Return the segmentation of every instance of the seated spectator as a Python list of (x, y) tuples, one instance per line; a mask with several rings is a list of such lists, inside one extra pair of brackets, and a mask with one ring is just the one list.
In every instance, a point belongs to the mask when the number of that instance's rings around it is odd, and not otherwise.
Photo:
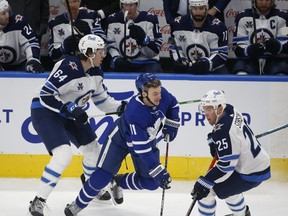
[(9, 11), (9, 5), (7, 0), (0, 0), (0, 63), (3, 70), (24, 71), (31, 72), (35, 73), (44, 72), (44, 69), (41, 64), (39, 59), (40, 53), (40, 48), (39, 43), (36, 37), (34, 32), (24, 17), (20, 15), (11, 14)]
[(13, 14), (19, 14), (23, 16), (27, 19), (29, 24), (32, 28), (33, 29), (40, 44), (41, 44), (42, 35), (43, 35), (47, 32), (48, 28), (49, 12), (49, 0), (28, 0), (30, 1), (24, 0), (8, 0), (10, 6), (11, 6)]
[(111, 71), (126, 72), (162, 72), (162, 69), (159, 63), (159, 54), (162, 43), (162, 36), (159, 30), (159, 24), (158, 17), (145, 11), (139, 11), (139, 0), (120, 0), (122, 11), (111, 15), (107, 19), (107, 51), (112, 58), (110, 64)]
[[(166, 21), (169, 25), (170, 24), (174, 21), (175, 18), (179, 16), (183, 16), (189, 14), (189, 8), (188, 1), (186, 0), (163, 0), (163, 4), (165, 15)], [(208, 1), (209, 7), (208, 14), (214, 16), (224, 22), (224, 10), (230, 2), (232, 0), (210, 0)]]
[(51, 33), (49, 43), (49, 56), (55, 61), (59, 60), (70, 54), (75, 54), (78, 50), (78, 43), (81, 38), (86, 35), (91, 33), (100, 36), (106, 42), (106, 36), (101, 26), (101, 19), (99, 15), (95, 11), (84, 8), (79, 8), (82, 0), (68, 0), (69, 5), (66, 4), (66, 0), (62, 0), (62, 2), (66, 8), (66, 12), (56, 17), (49, 21), (49, 27)]
[(288, 66), (287, 57), (281, 57), (281, 54), (288, 54), (288, 46), (287, 42), (288, 38), (287, 33), (287, 29), (288, 13), (276, 9), (275, 0), (253, 0), (253, 4), (252, 9), (250, 8), (238, 14), (235, 19), (235, 25), (236, 27), (233, 40), (235, 55), (238, 58), (232, 72), (241, 75), (250, 74), (281, 75), (288, 74)]
[(173, 39), (170, 40), (170, 55), (175, 64), (175, 72), (195, 74), (227, 74), (228, 71), (225, 65), (227, 60), (228, 50), (227, 27), (219, 19), (208, 14), (208, 0), (189, 0), (189, 6), (190, 14), (179, 17), (171, 24), (172, 36)]

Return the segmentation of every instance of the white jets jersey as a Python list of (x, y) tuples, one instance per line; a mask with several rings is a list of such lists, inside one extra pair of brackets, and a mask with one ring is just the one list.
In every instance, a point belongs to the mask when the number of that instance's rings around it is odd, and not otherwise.
[(106, 112), (115, 112), (122, 102), (114, 100), (107, 92), (107, 88), (103, 85), (103, 70), (99, 67), (92, 68), (85, 73), (82, 64), (77, 56), (70, 56), (56, 63), (52, 71), (49, 76), (44, 83), (36, 93), (35, 98), (31, 108), (38, 108), (45, 107), (55, 112), (59, 113), (63, 105), (68, 102), (72, 102), (76, 103), (79, 107), (84, 107), (87, 102), (91, 98), (94, 103), (101, 111)]
[(215, 167), (210, 170), (206, 175), (208, 179), (218, 183), (225, 181), (235, 171), (240, 175), (242, 179), (252, 182), (261, 182), (270, 178), (270, 158), (257, 139), (243, 117), (241, 113), (236, 110), (233, 106), (227, 104), (224, 116), (216, 123), (210, 136), (209, 142), (216, 145), (218, 157), (219, 159)]
[(9, 22), (7, 26), (0, 30), (0, 63), (4, 65), (19, 65), (27, 60), (28, 61), (32, 59), (39, 61), (40, 52), (40, 48), (38, 40), (36, 38), (35, 34), (25, 18), (20, 15), (11, 15), (9, 18)]
[[(159, 61), (159, 52), (163, 41), (162, 36), (159, 30), (159, 22), (157, 16), (153, 14), (147, 12), (141, 11), (137, 17), (133, 20), (128, 20), (126, 27), (126, 36), (124, 37), (125, 30), (124, 29), (124, 14), (121, 10), (121, 12), (115, 13), (111, 15), (107, 18), (107, 51), (111, 54), (112, 58), (117, 56), (126, 57), (134, 62), (148, 61), (152, 59)], [(131, 38), (129, 35), (130, 30), (128, 29), (129, 25), (133, 25), (133, 24), (141, 27), (150, 38), (150, 41), (148, 45), (142, 47), (137, 44), (136, 40)], [(124, 53), (124, 46), (126, 46), (126, 56)]]
[[(208, 14), (201, 28), (196, 28), (193, 24), (190, 14), (188, 15), (177, 17), (171, 25), (172, 36), (174, 37), (179, 50), (180, 50), (180, 55), (187, 58), (189, 61), (193, 62), (205, 57), (209, 58), (212, 62), (213, 65), (212, 70), (215, 70), (221, 67), (226, 63), (228, 52), (228, 34), (226, 26), (218, 19)], [(176, 48), (171, 46), (171, 51), (176, 54)]]
[[(49, 48), (49, 55), (54, 61), (59, 60), (59, 59), (64, 57), (61, 49), (62, 43), (66, 38), (72, 35), (71, 21), (68, 17), (68, 16), (67, 12), (66, 12), (62, 14), (49, 21), (50, 34), (49, 45), (48, 50)], [(86, 9), (84, 8), (80, 8), (77, 20), (79, 19), (84, 21), (88, 23), (91, 29), (91, 33), (100, 36), (105, 42), (106, 40), (106, 36), (102, 28), (101, 27), (101, 18), (98, 14), (98, 13), (93, 10)], [(74, 35), (78, 35), (78, 34), (74, 27), (73, 31)]]
[[(255, 10), (255, 15), (257, 38), (257, 43), (263, 43), (267, 39), (272, 38), (276, 39), (283, 44), (287, 42), (288, 38), (287, 34), (284, 29), (287, 28), (288, 22), (288, 13), (277, 9), (273, 9), (266, 15), (259, 15)], [(249, 45), (255, 42), (254, 29), (253, 14), (252, 9), (247, 9), (237, 15), (235, 19), (235, 28), (233, 42), (235, 47), (245, 48)]]

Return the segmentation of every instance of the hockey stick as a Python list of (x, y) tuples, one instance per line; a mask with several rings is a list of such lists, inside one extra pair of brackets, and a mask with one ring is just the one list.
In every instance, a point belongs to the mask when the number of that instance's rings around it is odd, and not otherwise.
[(188, 63), (182, 60), (181, 61), (181, 57), (180, 52), (175, 39), (173, 37), (169, 37), (168, 39), (168, 43), (174, 46), (176, 51), (177, 56), (179, 60), (183, 65), (191, 67), (192, 66), (192, 62), (189, 62), (188, 66), (187, 64)]
[[(71, 25), (71, 33), (73, 38), (75, 38), (74, 29), (74, 21), (72, 17), (72, 14), (70, 6), (69, 0), (65, 0), (67, 7), (68, 12), (70, 17)], [(72, 53), (75, 55), (75, 52)]]
[(126, 30), (127, 26), (127, 20), (128, 12), (130, 11), (125, 11), (124, 14), (124, 58), (127, 59), (126, 50), (126, 43), (127, 29)]
[[(166, 136), (166, 147), (165, 162), (165, 169), (167, 169), (168, 165), (168, 155), (169, 145), (169, 141), (170, 139), (168, 133)], [(163, 188), (162, 192), (161, 207), (160, 212), (160, 216), (164, 215), (163, 214), (164, 204), (165, 192), (165, 188)]]
[[(190, 216), (191, 213), (196, 203), (197, 199), (197, 193), (195, 197), (193, 197), (193, 200), (189, 207), (188, 212), (187, 210), (186, 216)], [(214, 156), (214, 157), (210, 164), (207, 172), (211, 169), (212, 169), (217, 160), (217, 156)]]
[(112, 112), (101, 114), (89, 116), (89, 120), (91, 118), (97, 117), (101, 117), (109, 115), (119, 115), (123, 113), (124, 112), (120, 112), (116, 111), (117, 112)]
[(179, 105), (187, 104), (194, 103), (201, 102), (201, 99), (197, 99), (195, 100), (191, 100), (179, 102)]
[(287, 124), (280, 126), (270, 130), (262, 133), (255, 136), (257, 138), (261, 138), (262, 137), (270, 134), (283, 129), (288, 127), (288, 124)]

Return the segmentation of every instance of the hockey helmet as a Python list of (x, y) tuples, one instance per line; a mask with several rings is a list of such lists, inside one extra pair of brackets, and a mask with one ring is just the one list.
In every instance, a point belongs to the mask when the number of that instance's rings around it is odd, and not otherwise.
[(189, 6), (207, 6), (208, 8), (208, 0), (189, 0)]
[(120, 4), (128, 4), (139, 3), (139, 0), (120, 0)]
[(223, 110), (226, 106), (226, 101), (224, 91), (220, 90), (209, 90), (203, 97), (201, 100), (199, 107), (199, 111), (202, 113), (204, 113), (203, 107), (206, 106), (213, 106), (215, 111), (216, 111), (219, 105), (221, 105), (223, 108)]
[(81, 38), (78, 44), (79, 51), (85, 55), (88, 49), (91, 48), (93, 53), (96, 53), (97, 51), (97, 49), (104, 49), (105, 45), (105, 44), (104, 40), (100, 37), (96, 35), (92, 34), (89, 34)]
[[(161, 82), (160, 81), (155, 75), (156, 74), (150, 73), (143, 73), (145, 74), (140, 74), (136, 79), (135, 84), (137, 89), (140, 94), (143, 92), (141, 91), (146, 91), (144, 85), (148, 83), (150, 83), (155, 87), (161, 86)], [(154, 82), (155, 84), (155, 85), (153, 84)]]
[(9, 9), (9, 5), (8, 1), (4, 0), (0, 0), (0, 13), (8, 9)]

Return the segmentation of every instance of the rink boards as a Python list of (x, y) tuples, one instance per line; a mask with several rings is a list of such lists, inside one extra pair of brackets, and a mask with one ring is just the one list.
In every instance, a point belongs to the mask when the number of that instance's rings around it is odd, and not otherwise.
[[(158, 74), (163, 84), (180, 102), (201, 98), (204, 93), (211, 89), (220, 89), (225, 91), (227, 100), (242, 112), (256, 134), (260, 133), (288, 123), (288, 98), (287, 94), (288, 86), (288, 77), (254, 76), (200, 76), (165, 74)], [(30, 105), (35, 91), (44, 81), (48, 74), (38, 74), (14, 73), (0, 73), (0, 87), (1, 91), (0, 110), (0, 177), (39, 177), (49, 158), (45, 148), (31, 125), (30, 112)], [(194, 179), (206, 171), (212, 159), (211, 159), (206, 141), (206, 136), (212, 128), (198, 111), (198, 103), (180, 105), (181, 126), (176, 140), (170, 144), (168, 166), (173, 178), (178, 179)], [(288, 179), (288, 164), (287, 160), (288, 152), (288, 128), (264, 137), (259, 140), (271, 157), (272, 171), (273, 178)], [(137, 74), (115, 74), (111, 73), (105, 75), (105, 83), (111, 94), (118, 100), (128, 99), (136, 92), (134, 82)], [(105, 140), (106, 132), (115, 120), (116, 116), (93, 117), (90, 122), (101, 143)], [(73, 147), (75, 155), (72, 163), (62, 176), (78, 176), (82, 173), (81, 163), (82, 155)], [(130, 158), (127, 157), (128, 171), (124, 162), (120, 172), (127, 172), (133, 169)], [(87, 111), (89, 115), (102, 114), (90, 103)], [(163, 162), (165, 153), (166, 143), (162, 140), (159, 144)]]

